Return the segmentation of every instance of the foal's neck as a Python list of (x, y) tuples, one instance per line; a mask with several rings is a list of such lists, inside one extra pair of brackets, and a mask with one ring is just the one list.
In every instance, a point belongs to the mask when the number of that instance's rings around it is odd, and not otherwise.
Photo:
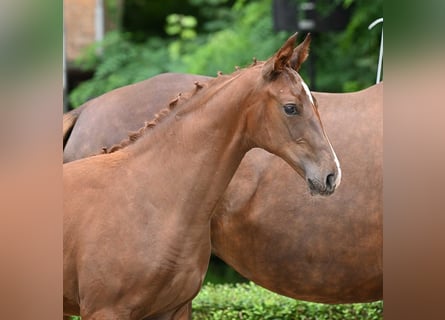
[(178, 210), (203, 219), (207, 224), (210, 219), (211, 213), (216, 203), (225, 190), (249, 147), (245, 139), (245, 110), (243, 106), (249, 94), (242, 85), (243, 81), (236, 80), (242, 76), (242, 73), (228, 79), (218, 79), (207, 88), (204, 88), (183, 105), (177, 107), (150, 132), (146, 133), (138, 142), (128, 147), (129, 158), (135, 168), (143, 168), (147, 170), (151, 201), (157, 202), (156, 206), (169, 206), (169, 210), (174, 211)]

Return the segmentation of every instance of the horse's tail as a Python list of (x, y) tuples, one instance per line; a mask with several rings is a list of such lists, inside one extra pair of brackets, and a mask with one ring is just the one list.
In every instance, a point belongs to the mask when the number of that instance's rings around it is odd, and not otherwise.
[(75, 124), (85, 106), (84, 104), (83, 106), (82, 106), (64, 114), (63, 115), (63, 149), (64, 149), (67, 143)]

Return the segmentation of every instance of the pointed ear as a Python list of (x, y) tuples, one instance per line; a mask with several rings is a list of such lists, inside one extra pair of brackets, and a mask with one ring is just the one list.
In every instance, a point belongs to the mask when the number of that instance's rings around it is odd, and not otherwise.
[(307, 58), (309, 54), (309, 48), (311, 40), (311, 36), (309, 32), (305, 38), (303, 42), (296, 47), (293, 52), (293, 54), (290, 61), (291, 66), (294, 70), (298, 72), (300, 68), (303, 63)]
[(263, 74), (263, 78), (267, 80), (271, 80), (277, 75), (284, 70), (285, 67), (288, 66), (293, 54), (293, 50), (297, 36), (297, 32), (291, 36), (279, 50), (270, 58), (264, 63), (262, 74)]

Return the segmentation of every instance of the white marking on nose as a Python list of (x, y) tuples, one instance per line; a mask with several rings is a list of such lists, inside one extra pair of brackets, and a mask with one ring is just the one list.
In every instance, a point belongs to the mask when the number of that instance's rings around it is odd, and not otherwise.
[(335, 152), (333, 148), (329, 139), (330, 138), (327, 138), (328, 142), (334, 157), (334, 161), (336, 165), (337, 169), (337, 175), (335, 183), (336, 187), (337, 187), (340, 185), (341, 181), (342, 173), (339, 161)]
[(302, 85), (304, 90), (309, 97), (309, 98), (312, 103), (313, 105), (314, 103), (314, 102), (310, 91), (308, 87), (305, 82), (301, 79)]
[[(325, 132), (325, 135), (329, 144), (331, 151), (334, 157), (334, 161), (336, 165), (337, 169), (337, 175), (335, 183), (336, 187), (337, 187), (340, 185), (341, 181), (342, 173), (339, 161), (335, 152), (328, 137), (327, 136)], [(314, 102), (310, 91), (306, 83), (301, 78), (302, 85), (305, 92), (309, 97), (309, 98), (313, 105), (314, 103)]]

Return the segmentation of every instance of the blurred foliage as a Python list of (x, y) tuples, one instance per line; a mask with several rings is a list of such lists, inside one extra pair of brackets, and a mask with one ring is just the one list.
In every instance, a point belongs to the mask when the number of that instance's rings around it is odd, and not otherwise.
[[(107, 34), (103, 42), (91, 46), (80, 59), (77, 63), (82, 69), (96, 69), (93, 78), (80, 84), (69, 95), (70, 102), (72, 106), (78, 106), (86, 101), (99, 95), (125, 85), (140, 81), (157, 74), (171, 70), (169, 67), (169, 57), (168, 47), (164, 39), (152, 37), (144, 44), (134, 44), (129, 39), (129, 35), (115, 31)], [(97, 54), (99, 47), (102, 52), (101, 56)]]
[(317, 60), (317, 90), (322, 91), (344, 92), (360, 90), (371, 85), (375, 82), (380, 44), (381, 26), (368, 31), (368, 27), (374, 20), (383, 16), (383, 1), (348, 0), (344, 0), (344, 6), (354, 4), (354, 9), (349, 24), (344, 32), (332, 33), (324, 33), (319, 35), (312, 44), (312, 53), (316, 50)]
[[(95, 73), (92, 79), (83, 83), (72, 91), (69, 98), (72, 106), (76, 107), (88, 100), (115, 88), (139, 81), (163, 72), (175, 72), (194, 73), (215, 76), (217, 72), (231, 73), (236, 65), (243, 67), (249, 65), (253, 57), (263, 60), (272, 55), (291, 33), (274, 31), (271, 10), (273, 0), (258, 0), (254, 1), (238, 0), (234, 1), (222, 0), (187, 0), (189, 6), (196, 6), (194, 11), (178, 13), (172, 10), (164, 19), (165, 32), (169, 37), (152, 35), (145, 41), (134, 42), (134, 33), (124, 32), (112, 32), (107, 34), (104, 41), (89, 48), (77, 62), (78, 66), (84, 69), (94, 69)], [(344, 6), (354, 5), (351, 20), (344, 32), (326, 32), (313, 34), (311, 49), (317, 73), (315, 86), (318, 91), (342, 92), (359, 90), (373, 84), (376, 72), (381, 28), (377, 27), (370, 31), (366, 28), (372, 21), (382, 16), (383, 10), (383, 1), (347, 0), (336, 0)], [(319, 6), (323, 12), (331, 11), (333, 6), (327, 3)], [(307, 78), (308, 68), (306, 63), (301, 70), (302, 78)], [(147, 2), (146, 7), (153, 8), (152, 2)], [(99, 46), (103, 54), (97, 55)]]
[[(147, 36), (158, 36), (163, 37), (168, 36), (164, 28), (167, 16), (173, 13), (188, 16), (195, 16), (200, 23), (198, 26), (198, 32), (208, 32), (217, 30), (225, 26), (225, 21), (229, 20), (231, 15), (230, 8), (236, 0), (171, 0), (153, 1), (131, 0), (125, 0), (122, 27), (122, 31), (130, 33), (133, 41), (144, 42)], [(121, 0), (109, 0), (112, 1), (123, 1)]]
[(248, 280), (241, 275), (235, 270), (226, 264), (225, 262), (213, 254), (210, 259), (209, 266), (204, 279), (204, 284), (210, 283), (214, 284), (237, 283), (247, 282)]
[(187, 16), (176, 14), (172, 14), (167, 17), (167, 24), (166, 31), (170, 36), (178, 35), (182, 39), (187, 39), (185, 40), (194, 39), (197, 35), (195, 29), (197, 25), (197, 21), (195, 17), (191, 16)]
[(217, 71), (221, 71), (224, 73), (230, 73), (235, 70), (235, 66), (239, 66), (243, 67), (249, 65), (254, 57), (260, 60), (265, 60), (275, 52), (283, 43), (289, 35), (283, 32), (277, 34), (273, 31), (272, 24), (272, 18), (270, 12), (271, 4), (270, 0), (245, 3), (245, 1), (238, 1), (232, 9), (233, 18), (234, 20), (233, 24), (219, 31), (204, 35), (200, 38), (201, 44), (190, 51), (184, 53), (181, 58), (182, 63), (185, 67), (182, 71), (192, 73), (211, 75), (215, 76)]
[[(342, 304), (325, 304), (295, 300), (272, 292), (257, 285), (252, 282), (247, 283), (229, 284), (214, 284), (208, 283), (203, 286), (197, 296), (193, 299), (192, 306), (192, 320), (231, 320), (235, 319), (252, 320), (307, 320), (311, 319), (324, 320), (356, 320), (360, 319), (373, 320), (379, 320), (383, 319), (383, 301), (379, 301), (368, 303)], [(80, 317), (71, 317), (72, 320), (80, 320)]]
[(122, 20), (122, 13), (123, 1), (125, 0), (105, 0), (104, 2), (106, 21), (106, 30), (111, 30), (122, 27), (121, 26)]
[(210, 284), (204, 285), (197, 297), (193, 301), (193, 305), (192, 320), (230, 320), (234, 319), (253, 320), (266, 320), (270, 319), (291, 320), (317, 319), (334, 320), (348, 320), (357, 319), (378, 320), (383, 319), (383, 301), (368, 303), (342, 304), (330, 305), (296, 300), (273, 293), (251, 282), (247, 283), (239, 284), (214, 285)]

